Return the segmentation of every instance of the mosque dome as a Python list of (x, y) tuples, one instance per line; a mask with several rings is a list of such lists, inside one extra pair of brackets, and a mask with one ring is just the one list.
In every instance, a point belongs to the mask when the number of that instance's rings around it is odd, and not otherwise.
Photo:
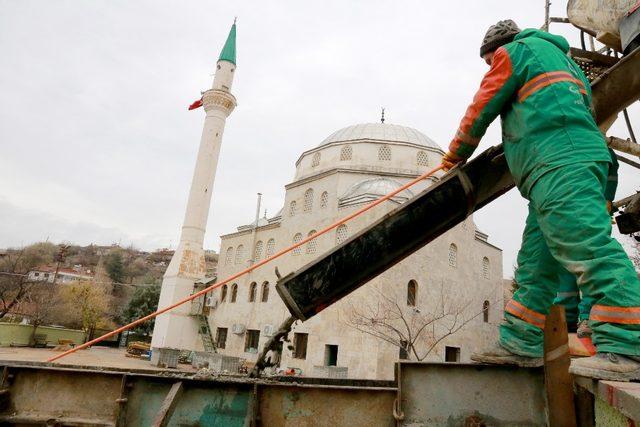
[(440, 147), (432, 140), (418, 130), (408, 127), (399, 125), (383, 123), (366, 123), (349, 126), (341, 129), (333, 133), (318, 146), (322, 146), (337, 142), (342, 142), (358, 140), (372, 140), (390, 142), (402, 142), (425, 146), (440, 150)]
[[(358, 182), (351, 186), (339, 200), (339, 204), (341, 207), (373, 201), (397, 189), (403, 185), (400, 182), (386, 177), (376, 177)], [(397, 203), (402, 203), (415, 195), (409, 189), (405, 189), (390, 199)]]

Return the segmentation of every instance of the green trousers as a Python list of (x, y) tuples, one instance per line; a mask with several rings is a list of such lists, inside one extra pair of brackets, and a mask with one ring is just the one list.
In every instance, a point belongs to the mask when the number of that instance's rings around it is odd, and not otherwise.
[(529, 213), (526, 223), (515, 276), (518, 288), (505, 309), (505, 321), (500, 328), (500, 344), (515, 354), (535, 357), (542, 356), (544, 322), (558, 290), (560, 279), (565, 271), (572, 273), (583, 295), (593, 301), (589, 317), (593, 341), (598, 351), (640, 356), (640, 282), (631, 262), (621, 246), (611, 235), (611, 220), (606, 208), (604, 193), (609, 165), (605, 162), (585, 162), (560, 167), (546, 173), (534, 184), (529, 197)]
[(565, 309), (566, 324), (575, 326), (578, 322), (589, 319), (589, 315), (591, 308), (594, 303), (592, 298), (580, 294), (575, 275), (562, 268), (558, 273), (558, 287), (557, 294), (553, 303), (555, 305), (562, 305)]

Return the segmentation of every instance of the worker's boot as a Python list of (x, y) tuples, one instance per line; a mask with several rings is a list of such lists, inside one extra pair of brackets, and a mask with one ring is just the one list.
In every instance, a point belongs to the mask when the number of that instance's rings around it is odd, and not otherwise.
[(586, 358), (572, 359), (569, 372), (573, 374), (602, 380), (625, 381), (640, 380), (640, 357), (634, 356), (628, 356), (611, 353), (597, 353), (596, 355)]
[(543, 357), (533, 357), (523, 356), (513, 353), (506, 349), (496, 342), (493, 347), (481, 352), (471, 354), (471, 360), (478, 362), (490, 364), (509, 365), (513, 365), (521, 367), (539, 367), (543, 365)]
[(588, 320), (583, 320), (578, 323), (577, 332), (577, 337), (580, 338), (586, 338), (591, 337), (592, 333), (592, 331), (588, 323)]

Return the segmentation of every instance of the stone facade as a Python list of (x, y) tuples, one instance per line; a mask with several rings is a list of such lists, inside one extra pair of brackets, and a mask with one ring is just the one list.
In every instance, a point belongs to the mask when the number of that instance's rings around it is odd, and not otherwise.
[[(500, 249), (488, 243), (487, 236), (476, 229), (472, 217), (307, 322), (294, 325), (293, 334), (306, 333), (306, 354), (285, 349), (281, 363), (281, 368), (296, 368), (303, 376), (327, 375), (326, 365), (337, 365), (334, 371), (352, 378), (393, 379), (393, 363), (400, 357), (400, 347), (355, 329), (353, 319), (354, 313), (379, 305), (381, 301), (395, 301), (408, 319), (436, 312), (442, 304), (464, 306), (461, 316), (469, 320), (461, 330), (437, 343), (426, 360), (444, 361), (446, 357), (468, 362), (470, 354), (496, 335), (502, 308), (502, 257)], [(304, 152), (297, 161), (294, 181), (287, 185), (283, 209), (274, 217), (260, 219), (258, 223), (238, 227), (238, 231), (221, 237), (218, 277), (225, 278), (321, 229), (438, 165), (443, 153), (439, 146), (417, 130), (395, 125), (378, 123), (352, 126), (336, 132), (315, 148)], [(308, 263), (430, 185), (432, 181), (426, 181), (411, 188), (342, 226), (217, 290), (209, 298), (209, 320), (213, 334), (226, 337), (221, 353), (254, 361), (270, 334), (289, 314), (275, 290), (275, 267), (284, 276)], [(415, 305), (408, 304), (407, 295), (410, 280), (416, 288)], [(436, 336), (442, 336), (449, 318), (436, 325)], [(417, 342), (419, 352), (428, 347), (428, 343)]]

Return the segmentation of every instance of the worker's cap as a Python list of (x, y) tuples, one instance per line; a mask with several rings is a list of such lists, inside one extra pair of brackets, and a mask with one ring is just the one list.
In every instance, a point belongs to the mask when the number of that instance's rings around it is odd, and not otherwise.
[(486, 54), (493, 51), (502, 46), (513, 41), (514, 38), (521, 30), (513, 20), (508, 19), (506, 20), (502, 20), (488, 28), (480, 48), (480, 56), (482, 57)]

